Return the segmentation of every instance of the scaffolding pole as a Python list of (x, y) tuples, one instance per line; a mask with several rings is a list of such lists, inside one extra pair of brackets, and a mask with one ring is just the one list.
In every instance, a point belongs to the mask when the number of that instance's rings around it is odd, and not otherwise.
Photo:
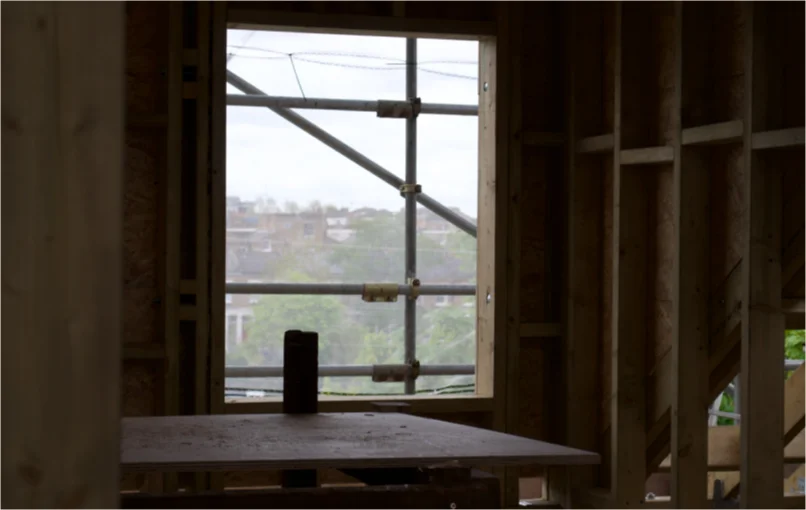
[[(381, 117), (396, 117), (405, 118), (413, 114), (414, 103), (410, 101), (362, 100), (335, 99), (325, 98), (304, 98), (247, 94), (227, 94), (226, 102), (228, 106), (265, 107), (322, 110), (375, 112)], [(429, 103), (418, 105), (419, 114), (426, 114), (464, 116), (478, 116), (478, 105), (464, 105)], [(385, 112), (403, 112), (406, 114), (394, 115)]]
[[(318, 377), (371, 377), (377, 373), (394, 374), (411, 377), (413, 372), (413, 367), (406, 365), (327, 365), (318, 367)], [(278, 378), (283, 376), (283, 366), (255, 366), (251, 367), (227, 366), (225, 370), (225, 378)], [(418, 376), (469, 376), (475, 374), (475, 365), (423, 365), (418, 368)]]
[[(406, 283), (411, 285), (416, 278), (417, 186), (417, 117), (416, 113), (406, 118), (405, 184), (402, 190), (405, 197), (405, 279)], [(416, 300), (412, 297), (408, 297), (405, 302), (404, 319), (405, 356), (404, 364), (409, 365), (416, 363)], [(413, 38), (406, 38), (406, 100), (413, 104), (417, 101), (417, 40)], [(407, 371), (405, 378), (405, 393), (411, 395), (416, 393), (416, 379)]]
[[(251, 295), (269, 295), (273, 294), (286, 295), (351, 295), (360, 296), (367, 293), (367, 284), (312, 283), (227, 283), (224, 290), (228, 294)], [(410, 296), (426, 295), (433, 296), (475, 296), (476, 290), (474, 285), (397, 285), (397, 295)]]
[[(266, 107), (273, 112), (304, 131), (334, 150), (368, 171), (399, 191), (405, 182), (394, 174), (347, 145), (300, 115), (286, 108), (274, 107)], [(417, 202), (460, 229), (474, 237), (477, 237), (477, 226), (471, 221), (423, 193), (418, 193), (416, 197)], [(264, 95), (262, 91), (254, 86), (231, 71), (227, 70), (227, 82), (245, 94)]]

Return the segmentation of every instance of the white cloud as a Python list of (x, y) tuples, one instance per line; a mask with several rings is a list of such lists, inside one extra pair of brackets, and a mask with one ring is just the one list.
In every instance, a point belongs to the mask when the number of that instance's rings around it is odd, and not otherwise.
[[(395, 189), (265, 108), (229, 107), (227, 113), (227, 194), (247, 199), (268, 195), (280, 204), (291, 200), (303, 205), (312, 201), (350, 207), (372, 207), (399, 210), (404, 202)], [(271, 95), (301, 97), (300, 89), (288, 53), (297, 53), (295, 66), (306, 97), (354, 99), (403, 99), (405, 95), (405, 39), (395, 38), (273, 32), (233, 31), (229, 33), (230, 52), (235, 53), (227, 68)], [(418, 119), (418, 179), (426, 193), (452, 207), (459, 207), (471, 216), (476, 216), (477, 198), (477, 117), (423, 116)], [(398, 119), (380, 119), (368, 112), (297, 110), (302, 115), (401, 178), (405, 170), (405, 121)], [(478, 43), (465, 41), (419, 40), (418, 60), (422, 63), (418, 75), (418, 94), (425, 103), (477, 104), (477, 80), (424, 72), (428, 70), (476, 78)], [(346, 66), (373, 67), (367, 69)]]

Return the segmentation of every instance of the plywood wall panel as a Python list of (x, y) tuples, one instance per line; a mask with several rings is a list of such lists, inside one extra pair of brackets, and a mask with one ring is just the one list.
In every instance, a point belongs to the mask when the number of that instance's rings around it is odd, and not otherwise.
[(806, 194), (806, 188), (804, 182), (806, 163), (803, 149), (792, 149), (794, 150), (781, 151), (773, 165), (779, 167), (783, 172), (783, 195), (782, 199), (783, 213), (782, 238), (784, 251), (790, 243), (795, 242), (799, 233), (804, 227), (804, 212), (806, 208), (804, 201)]
[(520, 314), (521, 322), (542, 322), (545, 317), (545, 287), (547, 283), (546, 265), (547, 257), (545, 241), (547, 224), (546, 195), (546, 174), (556, 159), (544, 148), (524, 147), (522, 153), (523, 169), (521, 177), (521, 187), (520, 200), (522, 233), (521, 237)]
[(126, 7), (126, 102), (128, 115), (167, 113), (167, 66), (168, 58), (167, 43), (169, 3), (135, 2), (127, 2)]
[(158, 405), (160, 390), (159, 383), (159, 365), (154, 367), (155, 363), (129, 361), (123, 365), (121, 386), (122, 408), (122, 416), (149, 416), (160, 414)]
[(648, 196), (649, 228), (648, 301), (646, 365), (648, 370), (647, 389), (648, 400), (647, 407), (650, 420), (666, 411), (666, 400), (659, 402), (657, 397), (664, 392), (664, 387), (668, 383), (667, 374), (658, 371), (664, 359), (671, 357), (672, 343), (673, 299), (673, 279), (675, 234), (672, 202), (673, 180), (672, 167), (667, 165), (654, 168), (649, 176)]
[(541, 345), (533, 340), (525, 340), (521, 342), (519, 361), (521, 375), (518, 386), (518, 391), (521, 396), (518, 403), (518, 423), (514, 434), (539, 439), (545, 439), (547, 417), (543, 405), (547, 390), (543, 381), (543, 375), (547, 369), (545, 356)]
[(159, 129), (141, 129), (127, 129), (126, 140), (126, 165), (124, 185), (124, 283), (127, 288), (154, 288), (158, 287), (159, 249), (159, 225), (160, 175), (164, 173), (166, 147), (165, 132)]
[(741, 146), (733, 144), (720, 147), (714, 147), (710, 151), (711, 193), (710, 197), (711, 213), (711, 288), (712, 292), (721, 286), (727, 277), (742, 260), (742, 246), (747, 234), (743, 227), (743, 218), (746, 208), (741, 186), (744, 172), (742, 150)]
[[(169, 40), (169, 3), (135, 2), (126, 4), (126, 112), (128, 123), (126, 130), (123, 193), (124, 216), (123, 225), (123, 344), (161, 344), (164, 338), (162, 295), (164, 273), (163, 226), (164, 179), (167, 161), (168, 66)], [(123, 416), (161, 415), (164, 378), (161, 362), (127, 360), (123, 362), (121, 389)]]

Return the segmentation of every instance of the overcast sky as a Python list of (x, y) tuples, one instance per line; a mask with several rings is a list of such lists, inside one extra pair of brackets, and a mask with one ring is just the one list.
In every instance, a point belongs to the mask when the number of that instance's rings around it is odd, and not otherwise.
[[(398, 210), (403, 207), (403, 200), (395, 189), (265, 108), (245, 107), (227, 107), (227, 195), (249, 200), (262, 196), (274, 198), (280, 206), (290, 200), (303, 206), (313, 201), (352, 208), (371, 207)], [(405, 99), (405, 39), (399, 38), (230, 30), (228, 38), (229, 69), (270, 95), (317, 98), (365, 99)], [(427, 194), (473, 217), (477, 216), (477, 118), (465, 116), (421, 115), (418, 120), (418, 180)], [(418, 43), (418, 94), (424, 103), (477, 104), (478, 43), (474, 41), (455, 41), (420, 39)], [(405, 119), (379, 119), (374, 112), (357, 112), (297, 110), (300, 114), (401, 178), (405, 175)], [(228, 86), (228, 93), (239, 93), (233, 88)]]

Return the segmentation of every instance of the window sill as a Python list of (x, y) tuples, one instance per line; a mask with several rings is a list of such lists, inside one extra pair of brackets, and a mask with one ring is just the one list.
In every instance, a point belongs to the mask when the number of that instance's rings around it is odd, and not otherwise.
[[(493, 412), (493, 399), (489, 397), (483, 397), (475, 395), (469, 395), (421, 396), (404, 396), (352, 397), (320, 397), (318, 406), (320, 412), (374, 412), (378, 411), (372, 406), (373, 402), (385, 401), (402, 402), (409, 404), (411, 413), (416, 414), (468, 412)], [(232, 398), (225, 401), (225, 414), (243, 414), (276, 413), (282, 412), (282, 402), (279, 398)]]

